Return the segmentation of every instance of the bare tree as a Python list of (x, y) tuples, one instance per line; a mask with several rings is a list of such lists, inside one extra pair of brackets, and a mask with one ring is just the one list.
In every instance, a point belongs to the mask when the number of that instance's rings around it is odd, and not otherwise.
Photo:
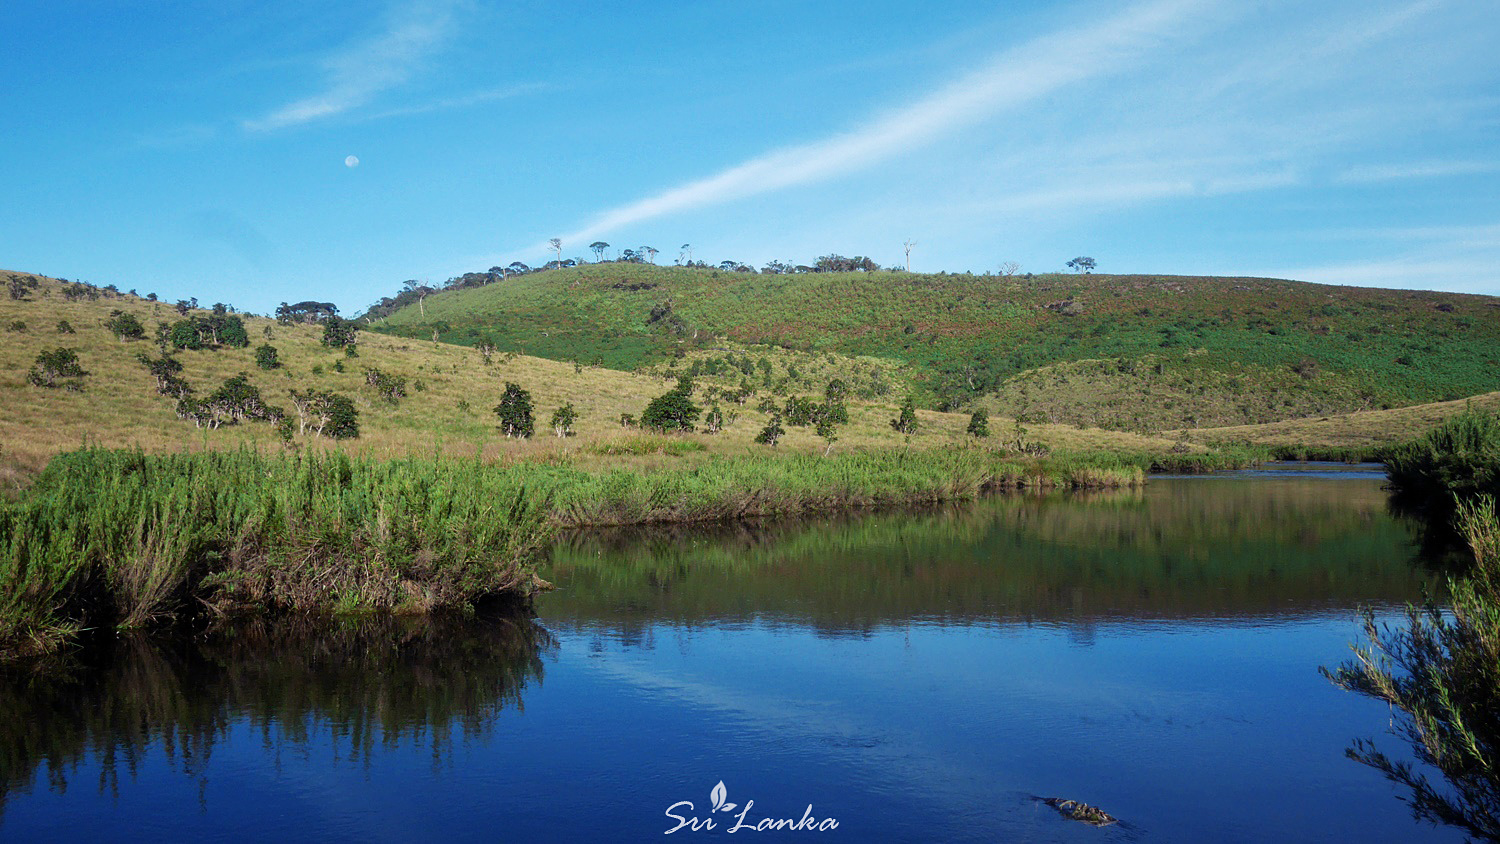
[(681, 246), (681, 250), (678, 257), (678, 261), (680, 264), (685, 256), (688, 264), (693, 264), (693, 253), (691, 244), (686, 243)]
[(910, 272), (910, 256), (913, 249), (917, 244), (917, 241), (908, 238), (903, 244), (905, 255), (905, 259), (906, 271)]
[(651, 246), (643, 246), (639, 250), (646, 255), (647, 262), (655, 264), (654, 263), (655, 256), (661, 251)]
[(562, 254), (562, 242), (560, 238), (553, 238), (549, 240), (550, 247), (557, 253), (557, 261), (560, 268), (562, 261), (561, 252)]
[(1013, 277), (1019, 273), (1021, 266), (1018, 262), (1012, 261), (1007, 261), (1000, 264), (999, 270), (1001, 275), (1005, 277)]

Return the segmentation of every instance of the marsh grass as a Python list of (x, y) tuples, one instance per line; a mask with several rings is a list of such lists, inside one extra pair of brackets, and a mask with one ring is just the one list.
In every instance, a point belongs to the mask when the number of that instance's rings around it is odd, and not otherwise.
[(527, 599), (542, 585), (533, 572), (540, 548), (562, 527), (704, 521), (971, 499), (989, 490), (1027, 488), (1120, 488), (1144, 483), (1145, 459), (1067, 454), (1039, 460), (973, 448), (941, 451), (891, 450), (819, 456), (762, 454), (712, 458), (695, 466), (589, 472), (565, 460), (500, 462), (442, 456), (378, 460), (336, 452), (262, 453), (249, 450), (160, 455), (101, 449), (76, 451), (54, 459), (18, 501), (0, 508), (0, 650), (14, 654), (45, 651), (85, 626), (145, 627), (183, 620), (203, 613), (226, 614), (247, 610), (337, 614), (373, 610), (417, 613), (471, 605), (495, 596)]
[(546, 535), (547, 498), (527, 486), (548, 467), (493, 467), (478, 472), (465, 460), (373, 461), (339, 453), (265, 456), (248, 450), (154, 457), (137, 452), (90, 449), (55, 458), (19, 501), (0, 509), (0, 652), (40, 651), (84, 626), (141, 627), (178, 620), (205, 610), (222, 613), (246, 608), (310, 612), (376, 610), (423, 612), (446, 607), (465, 607), (489, 597), (529, 594), (536, 588), (531, 565)]

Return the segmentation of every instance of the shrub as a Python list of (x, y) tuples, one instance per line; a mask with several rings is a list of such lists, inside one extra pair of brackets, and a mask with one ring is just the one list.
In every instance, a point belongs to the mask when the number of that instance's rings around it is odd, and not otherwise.
[(572, 403), (567, 403), (556, 409), (550, 420), (550, 424), (556, 436), (560, 438), (573, 436), (572, 424), (576, 421), (578, 415)]
[[(35, 359), (35, 363), (28, 373), (28, 382), (38, 387), (54, 388), (67, 379), (81, 379), (89, 374), (81, 366), (75, 350), (67, 347), (41, 352)], [(78, 389), (77, 380), (67, 380), (64, 385), (71, 389)]]
[(326, 391), (309, 390), (302, 392), (292, 389), (290, 393), (293, 406), (299, 417), (299, 432), (304, 434), (310, 431), (316, 436), (339, 440), (359, 437), (357, 410), (351, 399), (343, 395)]
[(332, 348), (341, 348), (354, 344), (359, 327), (356, 322), (335, 316), (329, 316), (324, 325), (324, 330), (321, 342), (325, 346)]
[(56, 328), (57, 334), (76, 334), (75, 330), (67, 320), (63, 319), (58, 321)]
[(897, 417), (889, 421), (891, 428), (901, 434), (909, 436), (916, 432), (918, 425), (915, 413), (915, 401), (909, 396), (903, 404)]
[(680, 377), (676, 387), (651, 401), (641, 415), (641, 425), (645, 428), (661, 433), (676, 431), (692, 432), (702, 410), (691, 401), (692, 381), (686, 377)]
[(391, 404), (396, 404), (399, 400), (407, 395), (406, 390), (407, 378), (394, 375), (373, 368), (366, 371), (366, 383), (375, 389), (378, 394)]
[(977, 438), (986, 438), (990, 436), (989, 425), (989, 417), (987, 411), (980, 409), (973, 412), (965, 432)]
[(755, 438), (755, 442), (773, 447), (777, 446), (779, 440), (786, 434), (778, 416), (773, 416)]
[(272, 370), (280, 367), (279, 354), (277, 348), (267, 343), (257, 347), (255, 354), (255, 362), (258, 367), (264, 370)]
[(1417, 440), (1392, 448), (1386, 456), (1387, 473), (1392, 486), (1402, 497), (1448, 510), (1456, 501), (1472, 499), (1480, 495), (1500, 496), (1500, 415), (1471, 409), (1447, 419)]
[(530, 393), (512, 382), (506, 382), (505, 390), (499, 403), (492, 410), (499, 418), (501, 428), (507, 438), (517, 438), (526, 439), (531, 437), (534, 431), (533, 404)]

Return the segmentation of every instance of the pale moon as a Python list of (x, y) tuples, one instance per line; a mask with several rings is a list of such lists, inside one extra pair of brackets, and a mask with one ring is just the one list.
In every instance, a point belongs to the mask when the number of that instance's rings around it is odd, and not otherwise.
[(348, 168), (354, 168), (359, 166), (360, 162), (359, 157), (352, 155), (350, 155), (345, 158), (344, 163)]

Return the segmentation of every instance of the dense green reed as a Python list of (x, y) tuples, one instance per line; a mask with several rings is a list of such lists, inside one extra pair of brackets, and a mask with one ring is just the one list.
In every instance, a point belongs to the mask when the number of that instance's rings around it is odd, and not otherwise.
[(365, 459), (336, 454), (263, 454), (247, 451), (149, 456), (139, 452), (88, 449), (57, 457), (19, 500), (0, 509), (0, 654), (46, 651), (82, 627), (110, 625), (129, 628), (169, 622), (207, 610), (221, 614), (243, 609), (310, 612), (384, 610), (419, 612), (502, 596), (528, 599), (538, 586), (532, 564), (557, 527), (703, 521), (975, 498), (987, 490), (1026, 488), (1112, 488), (1142, 484), (1151, 458), (1060, 454), (1040, 461), (987, 450), (853, 452), (829, 457), (752, 455), (712, 459), (691, 468), (593, 473), (554, 463), (495, 464), (453, 458)]
[(527, 486), (546, 467), (483, 469), (458, 461), (358, 460), (339, 453), (268, 457), (248, 451), (149, 456), (137, 452), (85, 450), (57, 457), (20, 500), (0, 510), (0, 651), (43, 651), (73, 629), (107, 624), (133, 628), (171, 620), (207, 606), (223, 612), (238, 607), (313, 611), (383, 609), (418, 611), (469, 604), (484, 597), (530, 593), (533, 560), (545, 537), (546, 497)]

